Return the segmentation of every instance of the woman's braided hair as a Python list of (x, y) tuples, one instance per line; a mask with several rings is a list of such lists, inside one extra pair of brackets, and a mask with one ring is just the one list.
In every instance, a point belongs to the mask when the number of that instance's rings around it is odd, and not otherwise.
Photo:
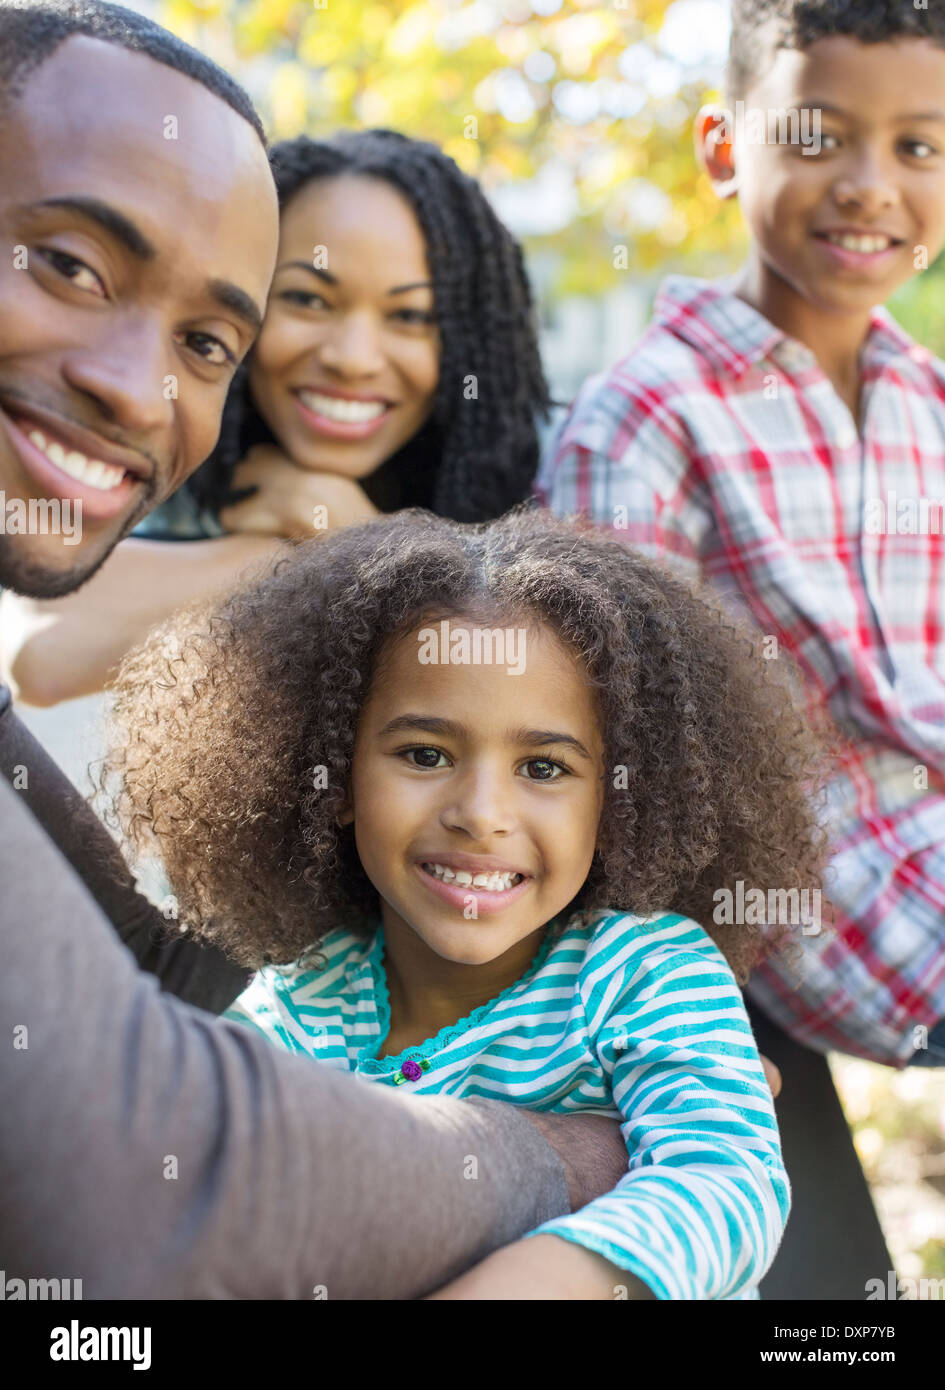
[[(271, 157), (281, 208), (313, 180), (352, 174), (384, 180), (400, 192), (412, 207), (425, 237), (434, 289), (434, 310), (442, 342), (440, 376), (431, 420), (363, 484), (382, 511), (417, 505), (459, 521), (490, 520), (527, 496), (538, 464), (537, 418), (547, 415), (550, 399), (540, 360), (532, 298), (520, 246), (496, 216), (479, 185), (435, 145), (383, 129), (342, 132), (323, 142), (304, 136), (274, 145)], [(245, 363), (230, 388), (218, 449), (189, 482), (200, 504), (217, 508), (229, 497), (232, 470), (252, 444), (274, 440), (250, 397)]]

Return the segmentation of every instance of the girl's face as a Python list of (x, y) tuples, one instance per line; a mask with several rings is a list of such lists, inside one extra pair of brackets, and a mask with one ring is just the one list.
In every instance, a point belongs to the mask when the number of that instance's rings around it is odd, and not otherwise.
[[(447, 643), (437, 621), (396, 642), (378, 668), (358, 726), (352, 772), (352, 816), (361, 863), (382, 899), (382, 915), (387, 932), (408, 927), (438, 958), (474, 966), (493, 961), (544, 926), (572, 900), (584, 884), (594, 855), (603, 797), (603, 748), (590, 683), (572, 654), (547, 627), (503, 629), (525, 644), (506, 665), (444, 662), (444, 654), (458, 654), (464, 631), (473, 654), (477, 636), (495, 631), (467, 618), (452, 618)], [(438, 651), (431, 650), (431, 631), (437, 634)]]
[(433, 313), (433, 292), (424, 236), (409, 203), (390, 185), (377, 179), (346, 175), (317, 180), (296, 192), (282, 212), (279, 254), (264, 325), (250, 359), (249, 384), (253, 400), (283, 449), (301, 466), (360, 479), (372, 473), (420, 429), (432, 411), (439, 373), (440, 341)]

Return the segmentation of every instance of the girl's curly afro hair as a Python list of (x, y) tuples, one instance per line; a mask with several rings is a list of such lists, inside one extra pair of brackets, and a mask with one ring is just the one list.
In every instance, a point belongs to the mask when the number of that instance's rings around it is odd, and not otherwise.
[(369, 936), (379, 921), (379, 898), (357, 859), (352, 829), (336, 823), (345, 805), (359, 715), (383, 648), (428, 621), (471, 614), (547, 624), (577, 656), (596, 692), (604, 747), (604, 801), (597, 852), (573, 910), (679, 911), (703, 923), (743, 982), (763, 943), (758, 928), (713, 923), (716, 890), (818, 888), (824, 848), (810, 792), (823, 775), (821, 745), (809, 730), (784, 680), (754, 650), (748, 635), (708, 599), (615, 540), (525, 506), (495, 522), (464, 525), (409, 511), (303, 543), (225, 600), (203, 604), (163, 625), (123, 663), (117, 682), (111, 749), (98, 778), (112, 817), (136, 848), (160, 854), (185, 923), (249, 967), (295, 959), (338, 925)]

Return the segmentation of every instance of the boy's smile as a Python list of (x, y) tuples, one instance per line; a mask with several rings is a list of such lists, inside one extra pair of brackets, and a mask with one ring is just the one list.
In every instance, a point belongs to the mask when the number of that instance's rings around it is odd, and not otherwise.
[(746, 108), (820, 112), (820, 148), (816, 153), (797, 144), (753, 143), (736, 135), (731, 147), (713, 148), (711, 122), (700, 127), (703, 159), (720, 192), (736, 192), (754, 243), (739, 293), (778, 326), (820, 351), (833, 338), (858, 345), (867, 328), (871, 308), (883, 302), (922, 265), (930, 265), (945, 242), (945, 52), (926, 38), (867, 44), (843, 35), (816, 40), (807, 50), (778, 49), (769, 68), (744, 95)]
[[(353, 817), (358, 850), (364, 869), (380, 894), (392, 1004), (404, 1028), (408, 1019), (427, 1031), (453, 1023), (466, 1010), (493, 997), (524, 973), (539, 946), (543, 928), (574, 899), (586, 880), (594, 854), (602, 799), (602, 749), (592, 691), (576, 659), (551, 633), (528, 626), (525, 670), (514, 677), (501, 665), (420, 664), (417, 632), (398, 641), (381, 664), (359, 722), (352, 776)], [(472, 626), (472, 620), (453, 618), (451, 627)]]

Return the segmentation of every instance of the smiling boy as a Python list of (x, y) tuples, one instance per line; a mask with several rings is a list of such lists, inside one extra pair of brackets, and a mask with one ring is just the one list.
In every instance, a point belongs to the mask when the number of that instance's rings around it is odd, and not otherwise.
[(846, 743), (829, 788), (828, 823), (834, 850), (828, 892), (835, 909), (833, 931), (800, 937), (801, 965), (775, 959), (756, 972), (749, 992), (794, 1038), (824, 1052), (835, 1048), (898, 1067), (945, 1062), (945, 603), (943, 538), (874, 525), (876, 498), (945, 498), (945, 366), (909, 338), (879, 306), (945, 244), (945, 13), (904, 0), (734, 0), (727, 97), (745, 108), (820, 113), (818, 146), (753, 142), (718, 109), (704, 109), (697, 121), (697, 150), (720, 196), (737, 196), (752, 236), (747, 262), (727, 283), (673, 277), (661, 287), (652, 324), (628, 357), (581, 394), (539, 474), (539, 489), (557, 513), (586, 512), (627, 541), (715, 584), (754, 617), (770, 656), (787, 649), (799, 662), (812, 706), (824, 706)]

